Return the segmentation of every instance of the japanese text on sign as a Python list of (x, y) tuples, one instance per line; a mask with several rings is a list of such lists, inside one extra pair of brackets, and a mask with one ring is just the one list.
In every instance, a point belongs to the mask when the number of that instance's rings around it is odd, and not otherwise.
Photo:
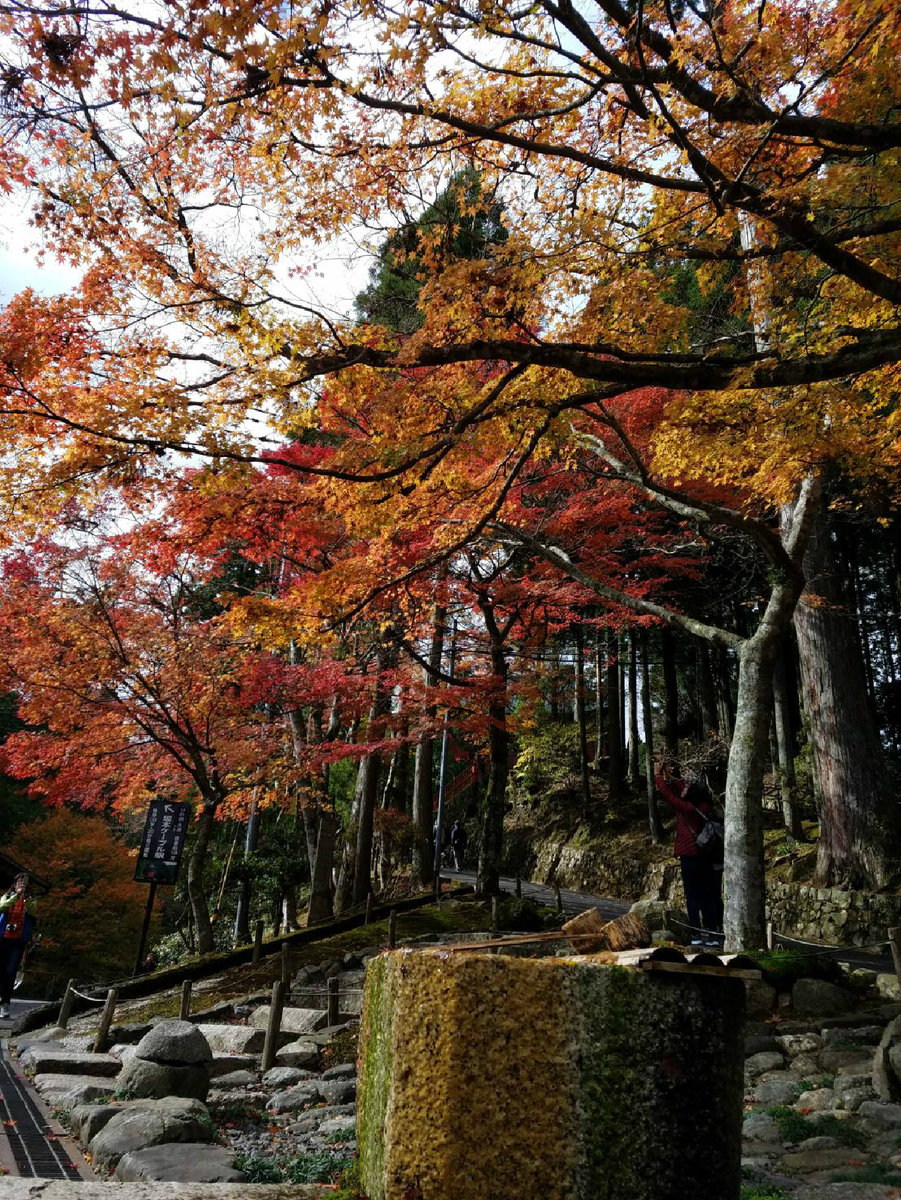
[(150, 804), (143, 833), (141, 847), (135, 871), (135, 881), (171, 884), (176, 882), (191, 809), (189, 804), (155, 800)]

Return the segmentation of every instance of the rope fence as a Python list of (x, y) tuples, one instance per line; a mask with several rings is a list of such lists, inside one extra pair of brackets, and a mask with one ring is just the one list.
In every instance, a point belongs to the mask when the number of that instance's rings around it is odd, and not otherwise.
[[(289, 987), (290, 951), (287, 942), (282, 942), (281, 979), (274, 988), (267, 1032), (268, 1057), (273, 1059), (285, 1001), (306, 1001), (309, 1007), (321, 1007), (327, 1010), (330, 1024), (338, 1023), (341, 998), (360, 998), (364, 987), (340, 987), (334, 975), (319, 986)], [(887, 929), (885, 938), (860, 946), (838, 946), (809, 941), (777, 932), (770, 923), (767, 927), (767, 944), (769, 949), (786, 948), (803, 958), (855, 956), (870, 951), (886, 959), (890, 950), (897, 977), (901, 984), (901, 927)], [(576, 947), (583, 938), (595, 939), (597, 934), (566, 933), (561, 929), (523, 936), (514, 933), (498, 936), (496, 906), (492, 904), (492, 929), (484, 934), (484, 942), (474, 942), (479, 934), (472, 931), (459, 931), (443, 941), (448, 949), (475, 950), (483, 945), (491, 952), (498, 953), (506, 946), (565, 941)], [(115, 983), (92, 986), (91, 991), (79, 990), (74, 979), (70, 979), (61, 1004), (57, 1024), (66, 1029), (76, 998), (90, 1005), (103, 1006), (101, 1025), (95, 1041), (95, 1049), (105, 1048), (119, 994)], [(722, 935), (672, 918), (672, 925), (690, 935), (697, 934), (711, 946), (716, 938), (715, 954), (722, 953)], [(190, 1019), (192, 981), (184, 980), (181, 987), (180, 1018)], [(397, 911), (393, 910), (389, 913), (387, 947), (394, 948), (397, 943)], [(516, 895), (520, 894), (521, 881), (517, 880)], [(529, 885), (537, 889), (542, 885)]]

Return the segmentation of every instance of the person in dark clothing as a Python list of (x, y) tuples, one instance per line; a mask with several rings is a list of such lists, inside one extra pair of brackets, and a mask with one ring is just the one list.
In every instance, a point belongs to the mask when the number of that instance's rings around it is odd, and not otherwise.
[(32, 937), (34, 928), (34, 901), (27, 896), (28, 875), (23, 874), (17, 877), (13, 889), (0, 899), (0, 1019), (10, 1017), (10, 1005), (16, 977), (23, 955)]
[(715, 937), (703, 937), (702, 930), (712, 934), (722, 931), (723, 910), (722, 891), (722, 868), (715, 858), (698, 847), (697, 837), (705, 823), (703, 817), (713, 813), (713, 803), (708, 789), (702, 784), (672, 778), (668, 769), (664, 767), (662, 773), (656, 776), (655, 783), (658, 793), (674, 808), (676, 815), (675, 856), (679, 858), (689, 924), (692, 928), (691, 945), (719, 946), (721, 938)]
[(468, 840), (468, 836), (465, 828), (461, 822), (457, 819), (452, 827), (450, 837), (450, 842), (454, 860), (455, 870), (462, 871)]

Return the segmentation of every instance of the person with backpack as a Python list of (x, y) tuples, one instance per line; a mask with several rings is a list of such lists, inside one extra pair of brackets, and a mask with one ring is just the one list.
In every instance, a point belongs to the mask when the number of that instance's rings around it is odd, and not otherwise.
[(0, 1020), (10, 1017), (10, 1006), (17, 973), (24, 954), (33, 936), (35, 921), (35, 901), (27, 895), (28, 875), (23, 873), (16, 878), (13, 889), (0, 899)]
[(722, 877), (723, 866), (722, 857), (723, 843), (721, 823), (708, 788), (700, 779), (684, 780), (672, 777), (669, 767), (665, 765), (655, 779), (656, 790), (676, 812), (676, 827), (674, 854), (679, 860), (693, 945), (719, 946), (722, 938), (712, 935), (721, 933), (723, 920)]

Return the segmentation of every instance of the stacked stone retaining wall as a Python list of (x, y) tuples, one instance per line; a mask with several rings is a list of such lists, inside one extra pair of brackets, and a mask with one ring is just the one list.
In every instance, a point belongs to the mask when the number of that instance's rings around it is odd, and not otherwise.
[(885, 941), (887, 928), (901, 923), (901, 896), (807, 886), (794, 883), (769, 882), (767, 886), (768, 915), (777, 930), (794, 936), (844, 945), (863, 946)]
[[(511, 831), (507, 870), (539, 882), (631, 900), (658, 899), (684, 910), (684, 900), (678, 863), (671, 858), (648, 865), (613, 854), (610, 846), (596, 841), (563, 841), (528, 837), (527, 830), (521, 827)], [(887, 927), (901, 924), (901, 896), (830, 888), (819, 888), (791, 882), (771, 881), (767, 885), (767, 914), (777, 931), (794, 937), (851, 946), (868, 946), (885, 940)]]

